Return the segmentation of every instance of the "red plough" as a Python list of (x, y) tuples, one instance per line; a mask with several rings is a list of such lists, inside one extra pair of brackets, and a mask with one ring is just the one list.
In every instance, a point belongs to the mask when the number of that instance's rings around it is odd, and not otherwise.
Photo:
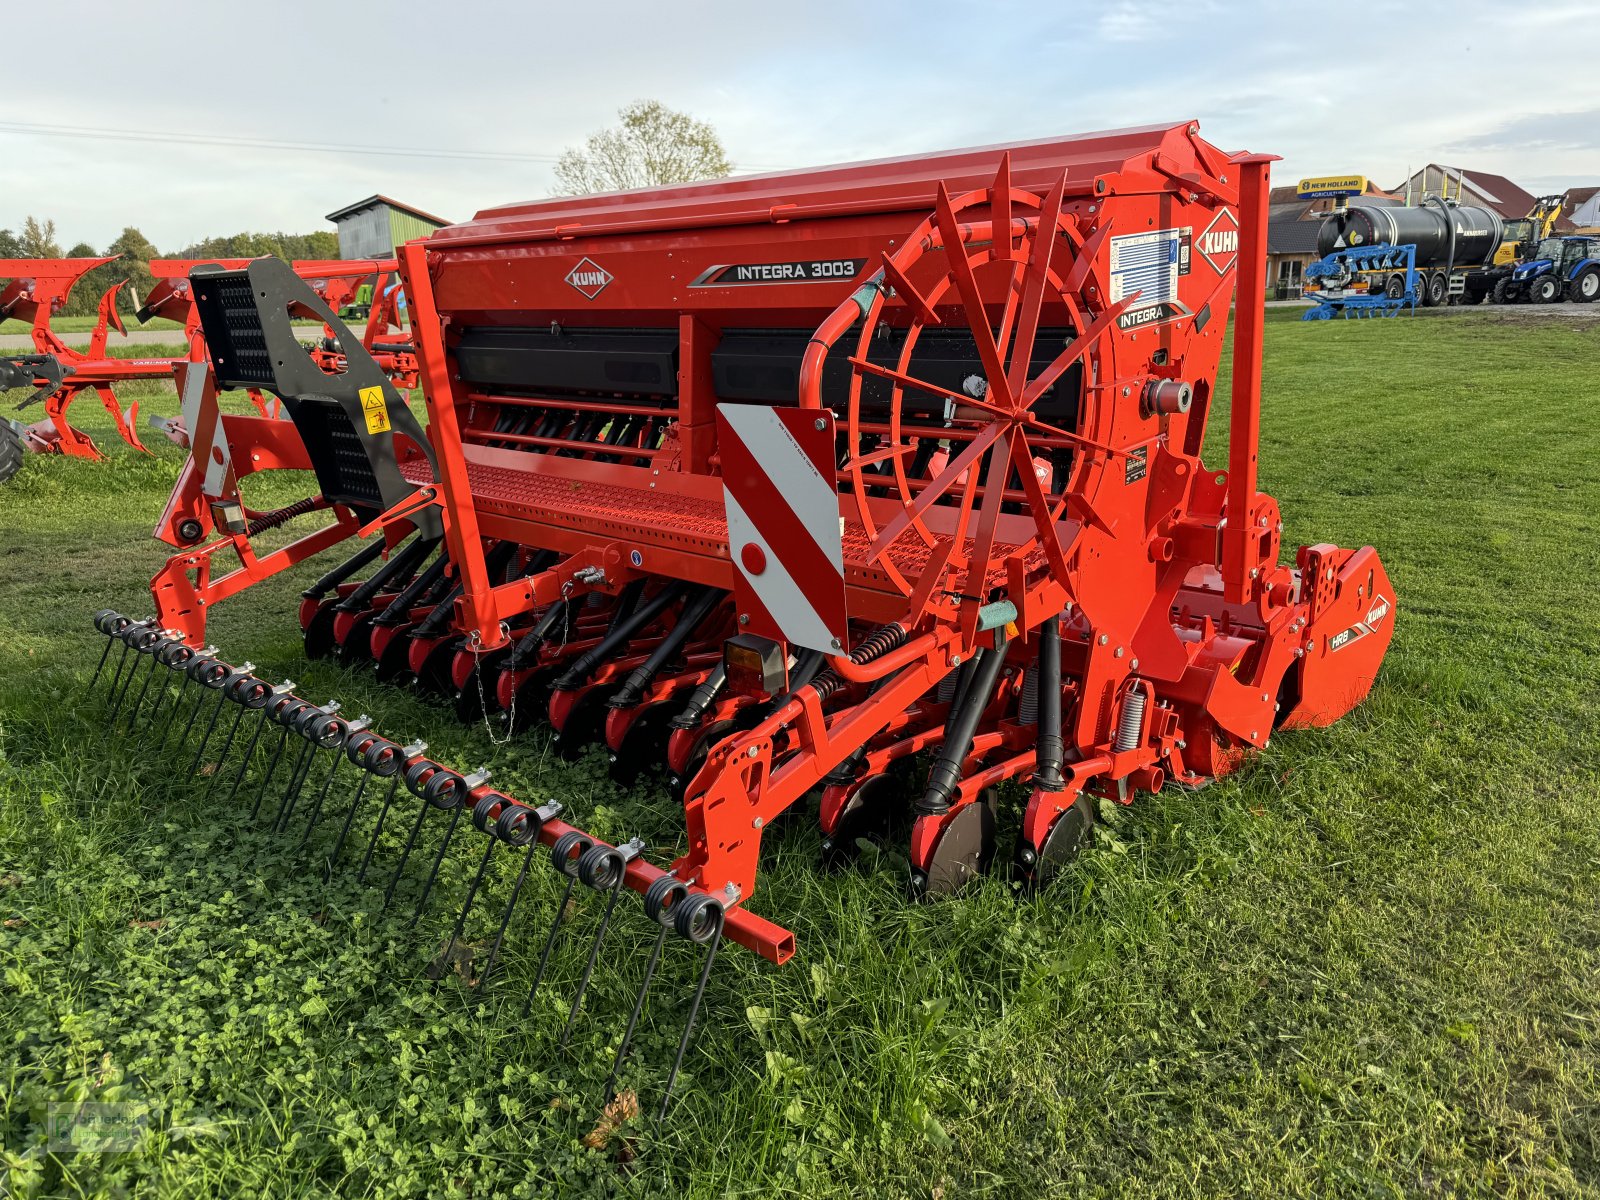
[(124, 283), (113, 284), (99, 299), (97, 321), (85, 354), (66, 345), (51, 327), (51, 319), (64, 307), (74, 286), (87, 272), (116, 259), (110, 258), (0, 260), (0, 317), (29, 321), (35, 350), (33, 355), (0, 355), (0, 391), (33, 388), (17, 407), (21, 410), (43, 402), (46, 419), (23, 429), (24, 442), (34, 452), (54, 452), (96, 460), (103, 457), (93, 440), (69, 423), (68, 410), (82, 394), (93, 392), (112, 417), (120, 436), (135, 449), (145, 451), (137, 431), (137, 400), (124, 412), (117, 400), (112, 385), (129, 380), (171, 378), (171, 359), (135, 359), (107, 357), (105, 345), (110, 328), (126, 334), (115, 300)]
[[(669, 926), (697, 945), (728, 938), (778, 963), (795, 952), (793, 935), (753, 912), (764, 831), (815, 796), (825, 858), (846, 864), (863, 838), (906, 837), (913, 896), (948, 894), (991, 868), (999, 805), (1020, 804), (1021, 834), (1007, 856), (1019, 888), (1046, 886), (1089, 835), (1097, 799), (1130, 804), (1139, 792), (1199, 785), (1234, 769), (1280, 729), (1330, 724), (1370, 690), (1394, 625), (1394, 593), (1374, 550), (1302, 545), (1283, 562), (1278, 505), (1256, 486), (1269, 158), (1219, 153), (1186, 124), (489, 210), (400, 252), (428, 418), (425, 433), (361, 342), (281, 263), (195, 271), (191, 281), (216, 373), (195, 366), (181, 383), (194, 456), (157, 533), (180, 549), (152, 582), (158, 617), (139, 626), (102, 615), (99, 627), (134, 665), (202, 663), (197, 683), (296, 732), (380, 778), (403, 777), (420, 810), (451, 814), (428, 890), (464, 811), (494, 845), (549, 844), (568, 879), (607, 894), (605, 927), (622, 888), (638, 891), (661, 928), (645, 990)], [(308, 654), (374, 663), (381, 676), (444, 695), (469, 720), (502, 714), (513, 731), (546, 720), (563, 754), (602, 744), (621, 779), (656, 766), (686, 825), (680, 855), (659, 868), (635, 845), (611, 847), (515, 800), (187, 647), (201, 646), (211, 605), (353, 536), (366, 544), (307, 588), (299, 611)], [(319, 491), (285, 510), (253, 513), (240, 498), (249, 474), (274, 467), (314, 471)], [(1238, 295), (1226, 464), (1201, 461), (1225, 327)], [(315, 313), (348, 350), (338, 375), (293, 343), (289, 313)], [(216, 387), (271, 390), (290, 420), (219, 414)], [(325, 523), (267, 555), (255, 551), (257, 533), (316, 511)], [(203, 546), (183, 532), (186, 518), (217, 534)], [(464, 937), (475, 881), (451, 939)]]
[[(188, 273), (204, 262), (240, 270), (251, 260), (153, 260), (149, 265), (156, 282), (136, 314), (141, 325), (158, 316), (181, 323), (187, 335), (186, 352), (166, 357), (127, 358), (107, 355), (106, 344), (110, 330), (127, 335), (115, 302), (125, 283), (118, 281), (100, 297), (97, 323), (84, 353), (69, 347), (51, 325), (79, 281), (90, 271), (115, 258), (0, 260), (0, 315), (30, 322), (34, 354), (0, 355), (0, 391), (31, 389), (18, 409), (43, 402), (46, 419), (19, 429), (25, 447), (33, 452), (56, 453), (97, 460), (104, 456), (91, 438), (71, 423), (68, 410), (80, 396), (91, 392), (99, 397), (124, 441), (141, 452), (147, 451), (138, 434), (138, 401), (123, 410), (114, 392), (117, 385), (140, 380), (170, 380), (178, 362), (207, 362), (208, 351), (189, 291)], [(402, 325), (403, 300), (395, 278), (395, 261), (307, 260), (294, 263), (294, 269), (337, 309), (350, 301), (364, 282), (374, 284), (374, 302), (361, 340), (402, 390), (417, 386), (416, 358)], [(312, 351), (325, 370), (343, 370), (343, 349), (326, 329)], [(184, 445), (187, 435), (179, 421), (153, 417), (152, 425)], [(263, 417), (276, 414), (276, 400), (266, 399), (258, 388), (247, 392)]]

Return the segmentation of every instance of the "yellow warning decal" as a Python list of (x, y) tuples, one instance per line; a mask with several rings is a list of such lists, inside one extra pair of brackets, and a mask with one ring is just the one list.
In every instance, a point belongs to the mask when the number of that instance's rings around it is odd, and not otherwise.
[(391, 427), (389, 421), (383, 389), (377, 385), (360, 389), (359, 394), (363, 409), (367, 431), (370, 435), (389, 431)]

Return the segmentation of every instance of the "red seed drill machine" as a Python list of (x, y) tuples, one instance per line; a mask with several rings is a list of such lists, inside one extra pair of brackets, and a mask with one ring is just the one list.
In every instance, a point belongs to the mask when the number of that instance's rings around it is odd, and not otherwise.
[[(197, 769), (225, 706), (256, 725), (232, 785), (272, 786), (257, 745), (265, 728), (296, 749), (275, 808), (285, 822), (319, 753), (389, 783), (380, 825), (401, 783), (425, 813), (470, 814), (488, 845), (548, 846), (567, 887), (642, 894), (648, 917), (705, 949), (705, 971), (723, 937), (781, 963), (796, 949), (787, 929), (754, 911), (763, 833), (777, 817), (814, 798), (827, 856), (847, 861), (862, 837), (908, 836), (913, 895), (945, 894), (990, 866), (1001, 797), (1025, 807), (1010, 867), (1029, 889), (1047, 882), (1081, 845), (1099, 799), (1204, 782), (1232, 770), (1280, 728), (1328, 725), (1368, 694), (1389, 640), (1395, 598), (1375, 550), (1306, 545), (1281, 563), (1279, 506), (1256, 486), (1269, 156), (1220, 153), (1188, 122), (1029, 143), (489, 209), (399, 253), (428, 413), (425, 432), (354, 336), (343, 372), (331, 373), (292, 342), (291, 313), (338, 319), (281, 263), (194, 272), (192, 285), (215, 367), (182, 381), (194, 456), (157, 533), (179, 549), (153, 581), (154, 620), (101, 613), (114, 706), (126, 707), (142, 662), (158, 696), (193, 691)], [(365, 545), (306, 589), (300, 610), (307, 648), (443, 695), (468, 719), (546, 720), (563, 754), (602, 742), (622, 779), (654, 764), (687, 827), (680, 857), (656, 865), (635, 841), (616, 846), (468, 776), (223, 661), (204, 645), (206, 611), (238, 590), (353, 537)], [(275, 513), (241, 507), (248, 474), (271, 468), (311, 469), (320, 491)], [(1228, 314), (1237, 295), (1227, 463), (1201, 461)], [(216, 388), (263, 388), (283, 399), (293, 423), (218, 413)], [(317, 513), (324, 522), (278, 551), (256, 556), (253, 535)], [(316, 802), (305, 830), (336, 816), (338, 859), (362, 798), (338, 816)], [(203, 546), (174, 536), (184, 518), (213, 534)], [(488, 976), (512, 918), (513, 892), (489, 954)], [(482, 865), (451, 936), (462, 937)]]

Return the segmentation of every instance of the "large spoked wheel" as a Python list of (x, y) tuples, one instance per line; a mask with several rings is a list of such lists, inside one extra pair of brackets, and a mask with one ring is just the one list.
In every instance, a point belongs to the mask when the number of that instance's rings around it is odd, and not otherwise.
[[(969, 639), (992, 589), (1020, 565), (1030, 590), (1067, 575), (1064, 517), (1084, 519), (1084, 472), (1104, 463), (1108, 452), (1086, 434), (1099, 431), (1092, 382), (1113, 377), (1114, 320), (1137, 298), (1133, 294), (1115, 303), (1090, 302), (1108, 291), (1093, 262), (1108, 227), (1086, 231), (1063, 209), (1064, 177), (1043, 196), (1011, 186), (1008, 155), (991, 186), (952, 197), (940, 186), (934, 213), (882, 261), (883, 285), (865, 314), (851, 367), (847, 436), (850, 453), (841, 471), (868, 540), (867, 561), (906, 596), (916, 595), (940, 620), (957, 621)], [(970, 333), (979, 369), (955, 388), (933, 381), (916, 351), (924, 334), (935, 327)], [(1052, 404), (1049, 412), (1075, 414), (1049, 421), (1038, 411), (1054, 387), (1076, 383), (1069, 370), (1083, 362), (1085, 404)], [(1043, 359), (1042, 328), (1065, 336), (1048, 344), (1060, 349)], [(886, 362), (879, 339), (899, 340), (898, 354)]]

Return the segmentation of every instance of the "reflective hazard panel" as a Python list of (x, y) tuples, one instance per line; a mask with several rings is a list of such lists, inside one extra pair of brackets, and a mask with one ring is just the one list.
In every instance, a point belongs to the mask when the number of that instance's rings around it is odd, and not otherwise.
[(377, 385), (360, 389), (359, 393), (368, 434), (376, 434), (389, 431), (391, 427), (388, 415), (383, 389)]
[(718, 444), (721, 456), (730, 554), (737, 569), (735, 594), (742, 630), (830, 653), (842, 653), (849, 648), (833, 418), (828, 411), (745, 404), (718, 405)]

